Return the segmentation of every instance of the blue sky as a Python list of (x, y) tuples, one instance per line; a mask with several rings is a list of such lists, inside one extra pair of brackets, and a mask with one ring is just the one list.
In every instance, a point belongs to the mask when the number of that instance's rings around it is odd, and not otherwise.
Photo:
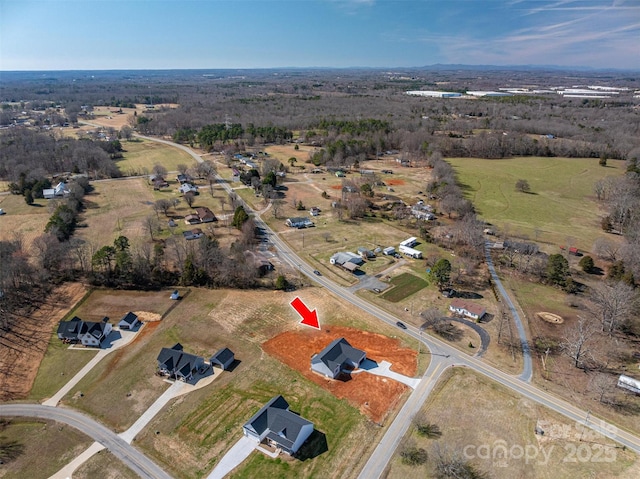
[(436, 64), (551, 65), (640, 70), (640, 0), (555, 0), (295, 0), (0, 0), (0, 70), (141, 69), (310, 67), (406, 67)]

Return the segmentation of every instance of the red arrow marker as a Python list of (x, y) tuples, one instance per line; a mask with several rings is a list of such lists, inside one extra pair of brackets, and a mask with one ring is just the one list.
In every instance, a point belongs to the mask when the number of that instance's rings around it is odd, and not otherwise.
[(296, 297), (290, 304), (303, 319), (299, 323), (319, 330), (320, 330), (318, 318), (316, 310), (310, 311), (300, 298)]

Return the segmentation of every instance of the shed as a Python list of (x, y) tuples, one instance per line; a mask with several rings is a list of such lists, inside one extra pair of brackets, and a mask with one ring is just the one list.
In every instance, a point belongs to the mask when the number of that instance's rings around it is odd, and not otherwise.
[(223, 348), (216, 352), (210, 359), (210, 363), (213, 367), (214, 364), (220, 366), (223, 370), (227, 370), (235, 360), (234, 354), (231, 350), (227, 348)]

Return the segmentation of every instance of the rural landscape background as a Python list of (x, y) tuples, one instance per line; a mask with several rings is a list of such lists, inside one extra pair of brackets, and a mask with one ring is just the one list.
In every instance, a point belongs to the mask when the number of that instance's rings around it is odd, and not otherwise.
[[(638, 80), (607, 75), (535, 70), (469, 70), (439, 68), (390, 71), (364, 70), (167, 71), (3, 73), (0, 166), (5, 192), (2, 196), (2, 401), (46, 402), (96, 355), (71, 349), (56, 336), (58, 322), (76, 316), (92, 322), (134, 311), (146, 322), (132, 343), (108, 355), (61, 398), (60, 405), (80, 410), (118, 432), (126, 431), (168, 386), (155, 372), (158, 351), (177, 342), (203, 356), (225, 346), (234, 351), (239, 364), (207, 386), (173, 400), (136, 436), (135, 445), (174, 477), (205, 477), (242, 434), (242, 424), (269, 398), (281, 393), (321, 433), (306, 449), (307, 458), (272, 459), (256, 451), (234, 471), (234, 477), (313, 476), (356, 477), (412, 393), (407, 385), (368, 374), (352, 374), (350, 381), (330, 383), (308, 370), (308, 357), (336, 337), (345, 337), (375, 361), (390, 361), (392, 370), (414, 378), (433, 371), (440, 359), (422, 341), (423, 335), (441, 339), (472, 359), (518, 376), (532, 357), (531, 384), (633, 434), (638, 432), (638, 397), (615, 386), (620, 374), (637, 378), (637, 243)], [(566, 461), (583, 427), (473, 371), (456, 369), (438, 373), (436, 387), (420, 407), (382, 474), (387, 478), (422, 472), (442, 478), (454, 467), (483, 477), (562, 476), (635, 477), (639, 468), (635, 453), (602, 436), (589, 443), (589, 461)], [(53, 422), (8, 418), (3, 423), (3, 477), (50, 477), (91, 444), (79, 432), (58, 437)], [(548, 461), (465, 457), (461, 451), (498, 441), (550, 451)], [(394, 316), (414, 336), (349, 304), (315, 282), (318, 277)], [(113, 477), (131, 477), (133, 473), (103, 451), (76, 469), (74, 478), (108, 472)], [(321, 331), (315, 333), (298, 324), (290, 302), (299, 296), (320, 315)], [(451, 294), (482, 307), (487, 313), (478, 321), (450, 317)], [(330, 263), (335, 252), (371, 251), (355, 274)], [(190, 241), (188, 219), (197, 208), (209, 208), (217, 220), (199, 225), (203, 236)], [(487, 270), (486, 255), (491, 257), (520, 317), (516, 320)], [(381, 252), (411, 236), (422, 259)], [(43, 190), (64, 181), (69, 191), (58, 199), (42, 199)], [(586, 85), (584, 99), (557, 93), (569, 86)], [(285, 219), (310, 217), (312, 228), (289, 228)], [(198, 194), (179, 191), (178, 174), (189, 177)], [(459, 93), (453, 98), (406, 94), (414, 91)], [(541, 427), (571, 434), (540, 436), (534, 432)], [(291, 249), (304, 264), (289, 260), (279, 242)], [(168, 295), (177, 288), (182, 299), (176, 304)], [(525, 343), (519, 335), (516, 321), (524, 322)], [(37, 428), (48, 431), (27, 442)]]

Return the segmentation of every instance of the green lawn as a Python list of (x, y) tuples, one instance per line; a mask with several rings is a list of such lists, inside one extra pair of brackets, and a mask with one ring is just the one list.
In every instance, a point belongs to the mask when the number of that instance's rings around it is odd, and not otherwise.
[(122, 173), (127, 176), (132, 175), (146, 174), (150, 173), (154, 165), (158, 163), (162, 165), (169, 171), (176, 171), (179, 164), (184, 164), (190, 167), (195, 164), (195, 160), (188, 154), (182, 150), (168, 145), (146, 140), (137, 140), (133, 141), (123, 141), (122, 146), (125, 151), (124, 158), (116, 161), (117, 166)]
[(420, 278), (409, 273), (403, 273), (393, 278), (389, 281), (394, 287), (382, 294), (382, 297), (388, 301), (396, 303), (402, 300), (428, 286), (428, 282)]
[[(600, 228), (600, 219), (604, 214), (594, 197), (593, 186), (596, 181), (607, 176), (619, 176), (625, 172), (624, 163), (619, 161), (610, 161), (607, 167), (600, 167), (597, 159), (551, 158), (528, 157), (510, 159), (492, 160), (469, 158), (452, 158), (447, 160), (452, 164), (467, 195), (473, 202), (480, 216), (509, 234), (526, 235), (532, 239), (554, 244), (564, 244), (569, 236), (575, 240), (575, 245), (582, 249), (590, 250), (595, 240), (604, 234)], [(515, 182), (520, 179), (527, 180), (531, 188), (530, 194), (515, 191)]]

